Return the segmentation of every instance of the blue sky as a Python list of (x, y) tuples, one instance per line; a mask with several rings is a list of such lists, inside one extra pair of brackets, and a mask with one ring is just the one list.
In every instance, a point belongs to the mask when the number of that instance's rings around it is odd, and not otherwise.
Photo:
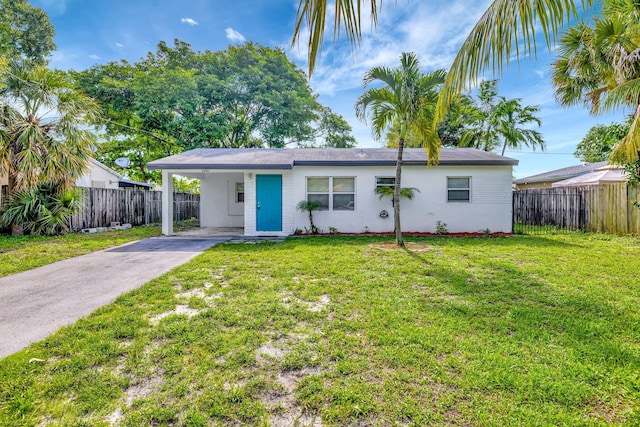
[[(233, 0), (229, 1), (193, 0), (31, 0), (32, 4), (45, 9), (55, 27), (57, 50), (49, 62), (56, 68), (82, 70), (93, 65), (121, 59), (136, 61), (154, 49), (161, 39), (170, 44), (176, 38), (188, 42), (197, 50), (222, 50), (230, 44), (251, 41), (274, 47), (283, 47), (293, 61), (306, 70), (306, 51), (304, 43), (291, 49), (290, 44), (297, 4), (297, 0)], [(446, 0), (418, 1), (400, 0), (384, 2), (377, 29), (370, 29), (368, 25), (361, 45), (356, 50), (343, 42), (333, 42), (329, 30), (318, 66), (310, 83), (322, 103), (345, 117), (353, 128), (359, 147), (376, 147), (381, 145), (371, 137), (370, 127), (356, 119), (353, 104), (362, 91), (361, 78), (368, 69), (379, 65), (396, 66), (401, 51), (416, 51), (424, 70), (448, 68), (458, 48), (475, 22), (488, 5), (490, 1)], [(623, 111), (593, 118), (583, 107), (564, 108), (555, 103), (550, 82), (550, 66), (554, 56), (541, 47), (537, 60), (527, 59), (513, 65), (500, 80), (499, 91), (502, 96), (523, 98), (524, 104), (541, 106), (542, 132), (547, 143), (547, 151), (535, 155), (526, 149), (505, 154), (521, 161), (513, 173), (518, 178), (579, 163), (571, 154), (590, 127), (596, 124), (623, 120)]]

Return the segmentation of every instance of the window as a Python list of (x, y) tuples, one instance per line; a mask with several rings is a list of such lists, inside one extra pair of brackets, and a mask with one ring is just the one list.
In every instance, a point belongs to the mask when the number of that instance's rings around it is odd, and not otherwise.
[(320, 202), (322, 206), (321, 210), (348, 211), (353, 211), (355, 208), (355, 177), (307, 177), (307, 200)]
[(244, 203), (244, 183), (235, 183), (235, 199), (236, 203)]
[(376, 177), (376, 188), (383, 187), (394, 187), (395, 185), (395, 177)]
[(447, 177), (447, 183), (448, 201), (457, 202), (470, 202), (470, 177)]

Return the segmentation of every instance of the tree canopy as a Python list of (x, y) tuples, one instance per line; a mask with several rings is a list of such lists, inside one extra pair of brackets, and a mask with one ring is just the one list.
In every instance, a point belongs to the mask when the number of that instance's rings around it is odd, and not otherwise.
[(55, 47), (53, 40), (55, 32), (46, 13), (39, 8), (31, 6), (27, 0), (0, 0), (0, 57), (9, 60), (18, 60), (23, 57), (29, 60), (42, 63), (49, 54)]
[(146, 163), (157, 158), (194, 148), (283, 147), (289, 143), (307, 146), (354, 146), (350, 127), (343, 118), (318, 103), (302, 71), (289, 61), (283, 51), (251, 43), (231, 46), (223, 51), (193, 51), (188, 43), (176, 40), (172, 48), (162, 41), (155, 52), (151, 52), (139, 62), (133, 64), (123, 61), (100, 65), (74, 75), (80, 87), (88, 94), (99, 102), (105, 115), (110, 121), (106, 126), (106, 142), (100, 146), (99, 156), (108, 161), (121, 156), (129, 156), (135, 166), (132, 175), (143, 180), (158, 179), (145, 168)]
[(638, 161), (640, 153), (640, 2), (628, 0), (608, 0), (603, 3), (603, 11), (590, 22), (581, 22), (571, 28), (561, 40), (558, 49), (558, 59), (554, 65), (553, 81), (557, 100), (564, 105), (572, 105), (583, 103), (588, 106), (593, 114), (624, 108), (631, 109), (631, 124), (628, 132), (612, 150), (611, 159), (618, 163), (626, 163)]
[(584, 162), (594, 163), (608, 160), (613, 147), (623, 138), (628, 134), (629, 128), (629, 123), (612, 123), (609, 125), (597, 125), (592, 127), (577, 146), (574, 155)]

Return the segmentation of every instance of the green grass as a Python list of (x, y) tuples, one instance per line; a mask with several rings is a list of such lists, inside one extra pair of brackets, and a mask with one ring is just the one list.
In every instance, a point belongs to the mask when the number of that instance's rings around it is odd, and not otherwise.
[(51, 237), (13, 236), (0, 236), (0, 277), (2, 277), (31, 269), (65, 259), (116, 246), (132, 241), (159, 235), (160, 231), (159, 227), (151, 226), (149, 227), (136, 227), (131, 229), (88, 234), (74, 233)]
[(108, 426), (113, 421), (123, 426), (294, 425), (311, 425), (315, 418), (325, 425), (460, 425), (487, 426), (506, 425), (557, 426), (640, 425), (640, 287), (638, 283), (640, 239), (581, 234), (506, 238), (415, 238), (407, 251), (396, 249), (388, 239), (369, 237), (329, 237), (290, 239), (282, 243), (220, 245), (33, 346), (0, 361), (0, 426)]

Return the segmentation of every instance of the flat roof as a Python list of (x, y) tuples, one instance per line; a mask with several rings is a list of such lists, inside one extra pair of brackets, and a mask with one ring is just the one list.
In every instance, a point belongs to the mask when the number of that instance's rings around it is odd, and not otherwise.
[[(291, 169), (295, 166), (394, 166), (397, 159), (397, 150), (389, 148), (358, 148), (350, 149), (328, 148), (263, 149), (259, 148), (221, 149), (210, 148), (200, 148), (147, 163), (150, 170), (174, 169), (184, 170), (197, 169), (237, 169), (284, 170)], [(444, 166), (514, 166), (518, 164), (518, 160), (471, 148), (442, 148), (439, 165)], [(403, 166), (427, 166), (427, 155), (423, 148), (406, 148), (403, 154)]]

